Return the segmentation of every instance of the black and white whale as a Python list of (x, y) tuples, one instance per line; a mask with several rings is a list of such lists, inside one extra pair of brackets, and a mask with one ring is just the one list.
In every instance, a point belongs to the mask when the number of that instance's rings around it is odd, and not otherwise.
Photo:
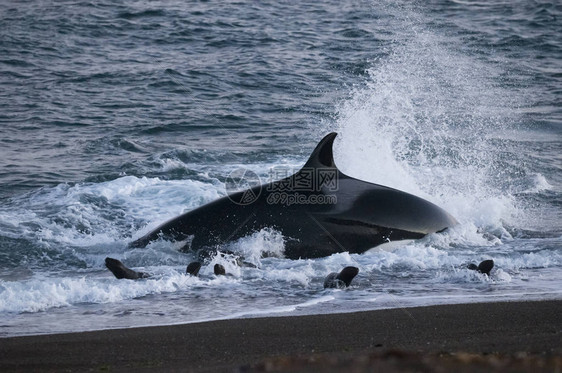
[(418, 239), (432, 233), (440, 232), (456, 224), (456, 220), (440, 207), (419, 197), (391, 188), (355, 179), (341, 172), (334, 163), (332, 146), (337, 133), (330, 133), (321, 140), (302, 169), (289, 177), (232, 194), (183, 214), (166, 222), (144, 236), (130, 243), (130, 247), (142, 247), (159, 238), (178, 241), (186, 241), (183, 251), (204, 251), (214, 250), (222, 244), (239, 239), (265, 228), (272, 228), (280, 232), (285, 237), (285, 257), (292, 259), (324, 257), (339, 252), (362, 253), (378, 245), (392, 241)]

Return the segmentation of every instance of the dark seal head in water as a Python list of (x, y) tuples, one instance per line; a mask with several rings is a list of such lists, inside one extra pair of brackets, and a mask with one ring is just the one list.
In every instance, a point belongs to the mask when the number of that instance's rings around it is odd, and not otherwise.
[(359, 270), (357, 267), (349, 266), (346, 267), (339, 273), (334, 272), (329, 274), (326, 278), (324, 282), (324, 288), (335, 288), (342, 289), (350, 286), (351, 282), (355, 277), (358, 274)]
[[(249, 235), (264, 228), (272, 228), (280, 232), (285, 238), (285, 256), (290, 259), (324, 257), (339, 252), (362, 253), (380, 244), (398, 240), (419, 239), (430, 233), (440, 232), (457, 223), (453, 217), (437, 206), (421, 198), (395, 189), (359, 180), (342, 173), (334, 163), (332, 147), (337, 133), (331, 133), (321, 140), (304, 166), (299, 172), (282, 180), (259, 186), (227, 196), (188, 212), (161, 225), (143, 237), (131, 243), (130, 247), (142, 247), (159, 238), (190, 242), (184, 250), (214, 250), (217, 246)], [(250, 203), (240, 203), (245, 195), (256, 196)]]
[(224, 266), (218, 263), (214, 265), (214, 274), (217, 276), (226, 275), (226, 271)]
[(494, 261), (490, 259), (491, 260), (485, 260), (481, 262), (478, 266), (472, 263), (468, 265), (468, 269), (477, 271), (484, 274), (489, 275), (494, 266)]
[(191, 262), (186, 268), (186, 274), (188, 274), (194, 276), (198, 276), (198, 274), (202, 265), (200, 262), (196, 261), (195, 262)]

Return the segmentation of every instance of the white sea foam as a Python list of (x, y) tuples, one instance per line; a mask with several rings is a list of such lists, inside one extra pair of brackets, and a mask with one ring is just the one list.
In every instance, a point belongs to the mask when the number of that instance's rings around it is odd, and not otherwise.
[(177, 273), (170, 275), (152, 278), (140, 281), (120, 281), (116, 279), (107, 277), (102, 279), (89, 276), (51, 278), (40, 275), (26, 281), (18, 282), (11, 282), (5, 281), (0, 283), (0, 313), (40, 312), (52, 308), (73, 305), (78, 305), (82, 303), (111, 303), (145, 296), (149, 294), (157, 294), (175, 292), (187, 289), (202, 282), (198, 278)]
[(282, 257), (284, 253), (284, 249), (285, 239), (281, 233), (271, 228), (266, 228), (231, 243), (228, 245), (228, 249), (240, 254), (246, 262), (259, 267), (261, 264), (261, 258), (273, 256), (278, 257)]
[(521, 101), (507, 89), (493, 83), (493, 78), (501, 76), (503, 72), (496, 66), (483, 63), (464, 51), (452, 48), (448, 36), (435, 33), (420, 20), (419, 13), (409, 6), (396, 7), (387, 5), (387, 10), (393, 13), (405, 32), (397, 37), (396, 44), (388, 56), (375, 62), (369, 70), (369, 80), (352, 91), (350, 97), (340, 103), (335, 128), (340, 135), (336, 143), (336, 162), (345, 173), (352, 176), (409, 192), (438, 204), (457, 218), (463, 227), (455, 231), (455, 236), (464, 243), (473, 242), (478, 245), (483, 241), (476, 236), (486, 231), (500, 238), (510, 236), (503, 227), (518, 218), (522, 211), (500, 180), (498, 174), (510, 173), (509, 169), (499, 169), (496, 162), (504, 148), (491, 143), (501, 141), (503, 135), (516, 130), (512, 127), (517, 120), (513, 110)]
[(530, 193), (537, 193), (553, 189), (553, 186), (550, 184), (545, 176), (539, 173), (537, 173), (531, 176), (531, 186), (526, 190), (523, 192)]

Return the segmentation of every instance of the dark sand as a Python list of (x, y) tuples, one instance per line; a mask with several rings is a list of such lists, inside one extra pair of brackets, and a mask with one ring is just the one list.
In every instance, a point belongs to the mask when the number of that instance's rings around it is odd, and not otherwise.
[(403, 371), (438, 372), (533, 371), (562, 372), (562, 301), (542, 301), (538, 302), (509, 302), (437, 306), (326, 315), (231, 320), (173, 326), (138, 328), (67, 334), (6, 338), (0, 339), (0, 372), (31, 371), (238, 371), (375, 371), (388, 372)]

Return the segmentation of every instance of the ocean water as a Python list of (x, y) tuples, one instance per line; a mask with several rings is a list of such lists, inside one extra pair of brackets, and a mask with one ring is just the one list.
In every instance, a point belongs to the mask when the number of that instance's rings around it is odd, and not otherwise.
[[(559, 1), (324, 1), (320, 2), (150, 1), (33, 1), (0, 3), (0, 337), (193, 322), (227, 318), (347, 312), (423, 305), (506, 300), (562, 299), (562, 7)], [(199, 278), (185, 276), (185, 268), (194, 256), (179, 252), (177, 243), (158, 241), (143, 249), (128, 249), (126, 245), (166, 220), (226, 194), (225, 183), (231, 171), (242, 168), (256, 172), (265, 183), (277, 166), (295, 170), (302, 166), (317, 142), (330, 131), (338, 131), (334, 160), (347, 175), (408, 191), (438, 204), (457, 218), (459, 224), (446, 232), (357, 255), (342, 253), (315, 260), (290, 260), (283, 257), (285, 237), (269, 228), (224, 246), (231, 254), (216, 254), (204, 263)], [(117, 280), (104, 267), (105, 256), (116, 257), (132, 268), (153, 274), (151, 278), (137, 281)], [(349, 290), (323, 290), (323, 277), (348, 265), (361, 269)], [(466, 264), (492, 258), (497, 264), (489, 277), (466, 269)], [(224, 264), (229, 276), (216, 278), (211, 271), (215, 263)], [(237, 256), (254, 265), (239, 266)]]

